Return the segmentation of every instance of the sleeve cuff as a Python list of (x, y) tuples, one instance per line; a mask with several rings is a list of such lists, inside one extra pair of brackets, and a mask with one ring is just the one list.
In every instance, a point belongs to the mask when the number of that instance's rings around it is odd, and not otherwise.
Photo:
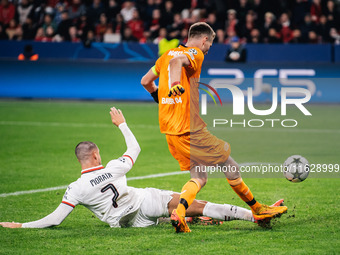
[(156, 66), (154, 65), (151, 69), (154, 75), (159, 76), (159, 74), (156, 70)]
[(122, 123), (118, 126), (120, 130), (122, 130), (126, 128), (127, 127), (127, 123), (125, 122), (123, 123)]

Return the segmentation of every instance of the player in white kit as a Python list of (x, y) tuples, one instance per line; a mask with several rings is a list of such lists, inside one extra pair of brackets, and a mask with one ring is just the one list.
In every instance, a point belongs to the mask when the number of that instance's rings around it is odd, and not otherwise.
[[(124, 136), (128, 150), (119, 158), (109, 162), (106, 167), (102, 166), (98, 147), (93, 142), (82, 142), (77, 145), (75, 152), (82, 169), (80, 178), (69, 185), (61, 203), (54, 212), (39, 220), (26, 223), (0, 222), (0, 226), (12, 228), (43, 228), (58, 225), (71, 213), (75, 206), (79, 205), (83, 205), (91, 211), (102, 221), (107, 223), (112, 227), (145, 227), (157, 224), (160, 217), (169, 217), (173, 209), (177, 207), (180, 194), (172, 191), (168, 191), (151, 188), (140, 189), (127, 186), (126, 173), (131, 169), (141, 150), (137, 141), (133, 134), (128, 127), (121, 111), (113, 107), (110, 112), (111, 118), (114, 125), (118, 126)], [(222, 205), (203, 201), (195, 200), (193, 204), (189, 208), (187, 212), (187, 216), (206, 216), (225, 221), (237, 219), (246, 220), (254, 222), (254, 219), (250, 210), (235, 206), (226, 204)]]

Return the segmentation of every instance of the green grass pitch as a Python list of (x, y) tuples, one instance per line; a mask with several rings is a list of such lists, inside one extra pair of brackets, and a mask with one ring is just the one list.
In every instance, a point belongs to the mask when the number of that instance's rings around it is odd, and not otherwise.
[[(285, 198), (285, 203), (289, 208), (288, 213), (276, 220), (272, 229), (262, 229), (253, 223), (240, 221), (226, 222), (219, 226), (191, 226), (192, 234), (175, 234), (173, 228), (168, 224), (163, 223), (154, 227), (145, 228), (113, 229), (98, 220), (86, 208), (78, 206), (60, 226), (47, 229), (8, 229), (0, 228), (0, 254), (166, 254), (340, 254), (340, 178), (315, 178), (311, 176), (301, 183), (293, 184), (282, 178), (244, 178), (258, 201), (270, 204), (280, 198)], [(111, 124), (109, 114), (109, 106), (115, 106), (122, 109), (129, 125), (140, 143), (142, 151), (133, 169), (128, 173), (128, 177), (179, 171), (178, 164), (169, 153), (164, 135), (160, 134), (157, 119), (157, 106), (152, 103), (32, 101), (1, 100), (0, 105), (0, 194), (67, 185), (80, 177), (80, 167), (74, 155), (74, 147), (79, 141), (88, 140), (98, 143), (104, 165), (112, 158), (118, 157), (126, 150), (123, 137), (118, 129)], [(312, 163), (339, 164), (340, 120), (339, 115), (340, 105), (309, 105), (308, 109), (312, 112), (313, 117), (303, 117), (298, 111), (291, 109), (289, 118), (299, 119), (299, 126), (293, 130), (280, 127), (258, 129), (221, 127), (211, 131), (229, 142), (232, 147), (232, 156), (238, 162), (271, 162), (282, 163), (289, 155), (300, 154), (304, 156)], [(65, 190), (55, 190), (46, 192), (4, 197), (0, 197), (0, 221), (26, 222), (39, 219), (52, 212), (60, 203)], [(228, 186), (225, 178), (210, 178), (205, 188), (198, 194), (197, 198), (219, 203), (227, 203), (247, 207)], [(185, 174), (158, 178), (128, 181), (129, 186), (142, 187), (153, 187), (178, 191), (190, 176)], [(220, 110), (210, 105), (207, 111)], [(212, 115), (206, 120), (210, 129)], [(224, 118), (231, 119), (230, 110)], [(248, 114), (245, 118), (253, 118)]]

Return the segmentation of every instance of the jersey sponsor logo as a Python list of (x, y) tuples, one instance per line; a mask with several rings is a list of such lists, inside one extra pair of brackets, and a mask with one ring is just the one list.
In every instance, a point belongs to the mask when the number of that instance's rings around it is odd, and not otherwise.
[(102, 182), (111, 178), (112, 178), (114, 177), (110, 174), (112, 173), (105, 173), (101, 175), (99, 175), (99, 176), (95, 178), (90, 180), (90, 184), (93, 186), (100, 184)]
[(163, 97), (161, 101), (162, 104), (171, 104), (182, 103), (182, 101), (181, 97), (171, 98)]

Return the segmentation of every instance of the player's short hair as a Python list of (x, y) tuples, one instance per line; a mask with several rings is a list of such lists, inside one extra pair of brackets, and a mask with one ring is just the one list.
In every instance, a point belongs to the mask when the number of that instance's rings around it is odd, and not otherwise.
[(96, 144), (92, 142), (88, 141), (83, 141), (85, 142), (80, 142), (75, 148), (75, 154), (77, 158), (80, 162), (85, 161), (89, 159), (93, 150), (98, 150), (98, 148)]
[(209, 41), (213, 41), (216, 35), (213, 29), (207, 23), (203, 22), (197, 22), (190, 26), (188, 36), (188, 38), (191, 38), (200, 37), (204, 35), (207, 36)]

